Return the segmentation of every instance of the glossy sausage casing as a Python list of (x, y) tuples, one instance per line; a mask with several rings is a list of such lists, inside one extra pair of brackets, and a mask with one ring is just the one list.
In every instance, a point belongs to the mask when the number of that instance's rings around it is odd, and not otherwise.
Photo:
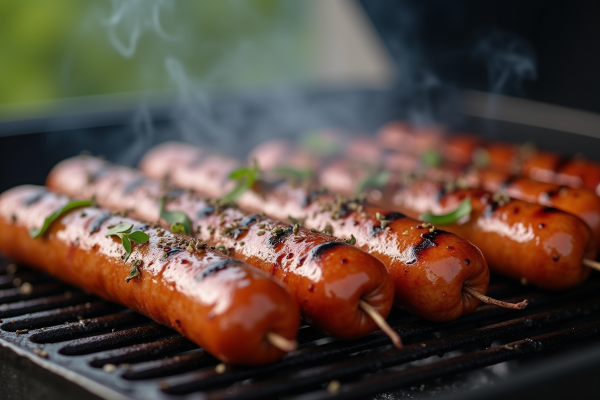
[(357, 339), (377, 329), (377, 325), (359, 306), (359, 301), (364, 300), (385, 317), (389, 314), (393, 301), (393, 287), (387, 270), (381, 262), (361, 250), (321, 233), (315, 233), (273, 220), (262, 215), (245, 212), (231, 206), (208, 200), (188, 191), (176, 190), (165, 192), (159, 181), (144, 177), (140, 172), (128, 168), (115, 166), (91, 157), (80, 156), (60, 163), (51, 172), (47, 181), (49, 187), (75, 197), (93, 197), (100, 205), (117, 210), (129, 210), (130, 214), (145, 219), (155, 221), (159, 220), (159, 198), (167, 193), (167, 209), (183, 211), (192, 219), (194, 237), (218, 246), (236, 258), (265, 271), (284, 282), (299, 302), (305, 319), (314, 327), (334, 337), (345, 339)]
[[(29, 229), (40, 227), (46, 217), (69, 202), (68, 198), (49, 192), (43, 187), (21, 186), (0, 194), (0, 251), (11, 258), (45, 271), (104, 298), (124, 305), (178, 331), (223, 361), (234, 364), (257, 365), (273, 362), (282, 356), (283, 352), (270, 344), (266, 339), (267, 332), (273, 332), (289, 339), (294, 339), (299, 326), (299, 312), (297, 304), (285, 287), (261, 271), (211, 250), (189, 252), (184, 249), (186, 239), (167, 233), (162, 233), (134, 219), (114, 216), (104, 210), (90, 207), (73, 210), (58, 219), (41, 238), (35, 239), (30, 238)], [(134, 225), (134, 230), (142, 230), (151, 237), (146, 244), (133, 244), (130, 259), (140, 261), (139, 276), (126, 283), (131, 264), (123, 261), (124, 250), (119, 238), (105, 236), (108, 227), (122, 222)]]
[(477, 189), (460, 189), (447, 193), (441, 184), (429, 181), (417, 181), (410, 186), (399, 190), (392, 200), (395, 208), (415, 217), (430, 211), (436, 214), (443, 214), (456, 209), (460, 202), (467, 198), (471, 199), (472, 211), (470, 215), (452, 224), (444, 225), (444, 228), (457, 234), (473, 243), (482, 250), (492, 270), (512, 278), (525, 281), (543, 288), (558, 290), (571, 288), (583, 282), (589, 274), (589, 268), (582, 266), (583, 258), (596, 259), (596, 247), (589, 228), (581, 219), (557, 209), (507, 198), (498, 198), (489, 192)]
[[(480, 302), (462, 292), (463, 285), (467, 285), (482, 293), (486, 293), (490, 273), (480, 251), (468, 242), (450, 233), (438, 230), (430, 232), (417, 221), (383, 208), (371, 206), (318, 191), (312, 191), (302, 186), (294, 187), (282, 181), (274, 184), (264, 183), (258, 184), (239, 199), (240, 206), (256, 212), (263, 212), (275, 218), (284, 219), (291, 216), (301, 221), (307, 228), (330, 231), (335, 236), (348, 239), (354, 236), (357, 246), (378, 258), (389, 270), (394, 284), (396, 304), (423, 318), (435, 321), (449, 321), (474, 310)], [(208, 164), (190, 162), (188, 156), (178, 161), (176, 154), (199, 151), (180, 144), (169, 144), (157, 147), (145, 156), (141, 164), (143, 171), (152, 176), (158, 178), (170, 175), (175, 184), (195, 189), (211, 196), (220, 196), (226, 191), (223, 175), (212, 177), (205, 172), (213, 168)], [(221, 181), (221, 190), (214, 190), (219, 185), (215, 182), (206, 183), (210, 179)]]

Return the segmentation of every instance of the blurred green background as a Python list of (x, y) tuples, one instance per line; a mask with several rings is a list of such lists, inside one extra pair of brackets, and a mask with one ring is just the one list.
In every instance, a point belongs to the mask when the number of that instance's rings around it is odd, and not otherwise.
[[(168, 89), (174, 85), (164, 64), (168, 57), (178, 61), (187, 75), (200, 84), (227, 87), (304, 79), (309, 73), (312, 36), (308, 9), (311, 2), (294, 0), (139, 0), (0, 0), (0, 107), (10, 105), (32, 113), (50, 107), (54, 99), (125, 92)], [(131, 37), (137, 38), (134, 52)], [(116, 51), (119, 44), (125, 51)]]

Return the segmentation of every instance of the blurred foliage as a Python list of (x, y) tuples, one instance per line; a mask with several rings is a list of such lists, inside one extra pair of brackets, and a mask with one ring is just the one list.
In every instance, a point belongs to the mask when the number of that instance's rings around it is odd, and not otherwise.
[[(292, 0), (59, 0), (0, 0), (0, 104), (30, 103), (67, 97), (170, 88), (174, 85), (166, 69), (166, 58), (177, 60), (187, 75), (200, 84), (230, 85), (253, 84), (286, 79), (299, 79), (307, 74), (309, 49), (308, 2)], [(127, 47), (131, 37), (135, 37), (136, 26), (139, 34), (134, 53), (130, 58), (119, 52), (113, 44), (117, 42)]]

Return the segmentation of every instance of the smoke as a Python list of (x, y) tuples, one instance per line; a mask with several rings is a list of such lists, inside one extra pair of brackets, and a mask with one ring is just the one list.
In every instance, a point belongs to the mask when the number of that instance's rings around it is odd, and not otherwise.
[(493, 30), (489, 34), (485, 35), (477, 42), (473, 53), (475, 58), (483, 61), (487, 67), (490, 90), (492, 93), (503, 94), (524, 95), (524, 83), (528, 80), (534, 80), (537, 76), (537, 72), (535, 54), (533, 49), (530, 44), (523, 39), (513, 34), (499, 30)]
[(138, 42), (144, 34), (154, 34), (161, 40), (169, 42), (176, 42), (177, 36), (169, 34), (165, 31), (161, 23), (161, 13), (173, 9), (174, 5), (174, 0), (111, 0), (112, 9), (108, 18), (104, 19), (103, 24), (106, 28), (111, 43), (114, 47), (123, 57), (130, 58), (136, 53)]

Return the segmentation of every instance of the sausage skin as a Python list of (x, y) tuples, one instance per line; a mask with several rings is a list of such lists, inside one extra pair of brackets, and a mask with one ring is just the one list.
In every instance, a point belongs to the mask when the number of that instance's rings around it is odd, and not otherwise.
[[(56, 220), (42, 237), (35, 239), (30, 238), (29, 229), (40, 227), (46, 217), (69, 202), (69, 198), (49, 192), (44, 187), (20, 186), (0, 194), (0, 251), (7, 256), (45, 271), (108, 300), (124, 305), (178, 331), (221, 360), (229, 363), (243, 365), (258, 365), (270, 363), (280, 358), (284, 353), (266, 340), (267, 332), (273, 332), (289, 339), (295, 338), (299, 325), (299, 312), (297, 304), (285, 287), (261, 271), (209, 249), (189, 252), (182, 248), (189, 239), (168, 233), (161, 234), (158, 230), (134, 219), (114, 216), (102, 209), (89, 207), (72, 210)], [(131, 265), (123, 261), (124, 250), (120, 240), (116, 236), (105, 237), (108, 227), (121, 223), (134, 224), (134, 229), (142, 230), (151, 237), (145, 244), (133, 244), (130, 259), (141, 262), (139, 269), (140, 275), (126, 282)]]
[[(351, 199), (345, 199), (332, 194), (299, 186), (295, 187), (284, 181), (274, 183), (260, 182), (242, 196), (238, 202), (241, 207), (256, 212), (262, 212), (274, 218), (283, 219), (292, 216), (300, 221), (307, 227), (347, 239), (355, 238), (358, 247), (370, 253), (383, 262), (390, 272), (395, 288), (395, 304), (419, 316), (434, 321), (449, 321), (473, 311), (480, 302), (462, 291), (463, 286), (469, 286), (481, 293), (486, 293), (489, 280), (489, 272), (484, 258), (478, 249), (460, 237), (444, 231), (425, 229), (420, 222), (385, 208), (370, 205)], [(174, 183), (180, 186), (193, 188), (209, 196), (220, 196), (228, 190), (225, 171), (219, 174), (208, 174), (219, 166), (206, 159), (197, 162), (200, 150), (180, 144), (171, 143), (158, 146), (148, 153), (141, 162), (142, 171), (156, 178), (170, 176)], [(215, 190), (221, 184), (221, 190)]]
[(174, 190), (165, 192), (159, 181), (147, 178), (138, 171), (129, 168), (116, 166), (92, 157), (80, 156), (60, 162), (51, 172), (47, 180), (48, 187), (74, 197), (93, 198), (102, 206), (115, 210), (129, 210), (130, 214), (143, 219), (153, 221), (159, 221), (159, 199), (166, 193), (167, 202), (166, 209), (184, 211), (192, 220), (194, 237), (219, 246), (233, 257), (265, 271), (286, 284), (299, 303), (304, 317), (310, 325), (332, 336), (343, 339), (356, 339), (378, 329), (377, 325), (359, 306), (359, 301), (364, 300), (386, 318), (393, 304), (393, 287), (387, 270), (377, 259), (354, 247), (321, 233), (315, 233), (256, 214), (241, 211), (235, 207), (208, 200), (190, 191)]
[(526, 281), (539, 287), (556, 290), (563, 290), (577, 286), (586, 279), (590, 271), (588, 267), (581, 265), (584, 258), (595, 260), (596, 256), (596, 246), (589, 228), (583, 221), (572, 215), (553, 208), (496, 195), (481, 189), (458, 189), (448, 193), (442, 184), (430, 181), (420, 180), (407, 187), (399, 189), (391, 200), (394, 208), (416, 217), (430, 211), (436, 214), (443, 214), (452, 211), (466, 198), (470, 198), (472, 209), (471, 214), (455, 223), (444, 225), (444, 228), (465, 238), (481, 249), (487, 260), (491, 270), (512, 278)]

